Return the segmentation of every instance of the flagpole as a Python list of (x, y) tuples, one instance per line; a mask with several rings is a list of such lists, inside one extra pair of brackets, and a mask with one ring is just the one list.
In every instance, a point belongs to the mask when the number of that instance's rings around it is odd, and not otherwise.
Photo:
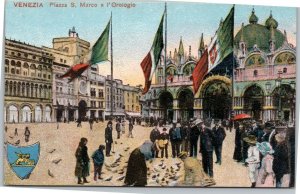
[(111, 118), (113, 115), (113, 90), (114, 92), (113, 85), (113, 46), (112, 41), (113, 43), (112, 38), (112, 13), (111, 11), (111, 16), (110, 21), (111, 19), (110, 23), (111, 21), (110, 25), (111, 29), (110, 35), (111, 35), (110, 39), (111, 53), (111, 100), (110, 98), (111, 102)]
[[(165, 69), (164, 67), (165, 73), (164, 71), (165, 76), (165, 80), (164, 87), (165, 92), (167, 92), (167, 2), (165, 2), (165, 39), (164, 43), (165, 41), (165, 46), (164, 48), (165, 52), (164, 61)], [(167, 119), (167, 106), (166, 104), (164, 112), (165, 118), (166, 121)]]
[[(234, 32), (233, 30), (232, 37), (232, 50), (233, 48), (232, 56), (233, 54), (232, 58), (233, 62), (232, 60), (232, 77), (231, 75), (232, 81), (231, 79), (232, 83), (232, 109), (231, 114), (234, 114), (234, 101), (235, 103), (234, 96), (234, 69), (235, 65), (234, 50)], [(233, 5), (233, 9), (234, 9), (235, 9), (235, 5)], [(234, 10), (233, 10), (233, 14), (234, 14)], [(235, 115), (231, 115), (229, 116), (233, 116)], [(234, 124), (233, 122), (233, 126), (234, 128)], [(234, 16), (233, 17), (234, 19)], [(233, 22), (234, 24), (234, 21)]]

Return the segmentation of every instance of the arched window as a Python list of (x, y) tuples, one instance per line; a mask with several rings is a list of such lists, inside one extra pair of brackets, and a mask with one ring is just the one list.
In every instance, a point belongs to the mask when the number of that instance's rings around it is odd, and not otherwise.
[(283, 68), (283, 73), (287, 73), (287, 68), (285, 68), (287, 67)]
[(255, 77), (259, 76), (258, 75), (258, 71), (256, 70), (254, 70), (253, 75)]
[(11, 74), (15, 74), (15, 69), (13, 67), (11, 70)]
[(16, 65), (17, 67), (21, 67), (21, 62), (19, 61), (17, 61)]
[(7, 58), (5, 61), (5, 65), (9, 65), (9, 60)]
[(10, 105), (8, 109), (9, 117), (9, 122), (14, 122), (12, 123), (18, 122), (18, 110), (16, 106), (12, 105)]
[(12, 66), (16, 66), (14, 65), (16, 64), (14, 60), (12, 60), (11, 63)]

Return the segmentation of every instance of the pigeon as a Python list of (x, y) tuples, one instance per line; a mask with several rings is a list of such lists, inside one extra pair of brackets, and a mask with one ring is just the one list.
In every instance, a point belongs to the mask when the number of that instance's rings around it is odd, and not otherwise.
[(48, 175), (53, 178), (54, 178), (54, 174), (49, 170), (51, 169), (48, 169)]
[(156, 182), (157, 183), (159, 184), (159, 179), (157, 177)]
[(62, 159), (55, 159), (57, 160), (53, 160), (52, 163), (58, 164), (61, 160), (62, 162)]
[(163, 166), (162, 169), (165, 169), (166, 167), (167, 166)]
[(112, 180), (112, 177), (114, 176), (111, 176), (106, 178), (105, 177), (104, 181), (108, 181)]
[(48, 153), (52, 153), (57, 150), (55, 149), (51, 149), (53, 150), (48, 151)]
[(121, 154), (119, 154), (120, 158), (123, 157), (125, 157)]
[(116, 154), (114, 153), (116, 152), (112, 151), (113, 154)]
[(120, 170), (118, 174), (124, 174), (124, 173), (123, 169), (121, 172)]
[(15, 143), (15, 145), (19, 145), (20, 144), (20, 140), (17, 140)]
[(8, 136), (12, 139), (13, 139), (13, 136)]
[(115, 144), (117, 144), (117, 141), (115, 141)]
[(116, 180), (121, 181), (125, 178), (125, 176), (121, 176), (116, 179)]

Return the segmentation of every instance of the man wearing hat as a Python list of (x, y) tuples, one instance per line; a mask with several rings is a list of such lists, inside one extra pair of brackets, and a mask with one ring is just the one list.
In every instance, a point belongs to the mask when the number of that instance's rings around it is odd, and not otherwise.
[(212, 130), (214, 135), (214, 144), (215, 150), (217, 161), (214, 163), (219, 163), (217, 164), (221, 165), (222, 147), (222, 145), (224, 140), (226, 136), (226, 134), (224, 129), (221, 125), (221, 122), (219, 120), (215, 120), (215, 125)]
[(163, 158), (164, 156), (164, 152), (165, 154), (166, 159), (167, 157), (168, 159), (168, 146), (169, 134), (167, 133), (167, 129), (165, 128), (163, 128), (163, 132), (160, 134), (157, 142), (160, 150), (161, 152), (161, 158)]
[(255, 187), (258, 175), (258, 170), (260, 163), (260, 157), (258, 148), (256, 147), (257, 139), (254, 135), (250, 135), (242, 139), (249, 145), (248, 152), (248, 157), (245, 162), (248, 164), (249, 176), (251, 183), (251, 188)]
[(261, 139), (262, 142), (270, 142), (270, 136), (273, 129), (275, 129), (275, 128), (272, 122), (269, 121), (265, 123), (264, 126), (264, 130), (263, 130), (264, 132)]
[(112, 123), (110, 120), (107, 124), (107, 126), (105, 130), (105, 135), (106, 151), (106, 155), (107, 157), (111, 156), (110, 153), (113, 141), (112, 132), (113, 128), (112, 130)]
[(203, 122), (201, 119), (197, 119), (193, 124), (191, 127), (190, 132), (189, 140), (190, 144), (190, 157), (197, 157), (197, 145), (200, 133), (200, 129), (201, 125)]
[[(159, 139), (160, 133), (159, 128), (158, 130), (158, 125), (156, 125), (155, 127), (154, 125), (154, 129), (150, 132), (150, 139), (153, 144)], [(154, 157), (157, 158), (158, 158), (158, 151), (157, 149), (153, 149), (152, 152), (153, 156), (152, 154), (153, 159)]]
[(181, 142), (182, 141), (181, 126), (179, 122), (177, 124), (173, 123), (173, 127), (169, 130), (169, 135), (171, 143), (172, 151), (172, 157), (174, 158), (178, 156), (179, 155)]
[(202, 163), (204, 171), (207, 174), (211, 177), (213, 177), (213, 141), (214, 137), (212, 131), (209, 127), (210, 127), (210, 123), (208, 120), (204, 120), (204, 121), (202, 124), (200, 131), (200, 152), (202, 155)]

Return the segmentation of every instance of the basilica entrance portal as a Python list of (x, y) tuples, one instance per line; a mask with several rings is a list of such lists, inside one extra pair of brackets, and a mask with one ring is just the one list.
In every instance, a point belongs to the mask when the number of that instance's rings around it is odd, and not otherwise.
[(169, 121), (172, 121), (173, 119), (173, 113), (174, 115), (173, 106), (173, 98), (171, 93), (169, 92), (163, 92), (159, 97), (159, 101), (160, 107), (158, 108), (161, 108), (164, 116), (162, 117), (165, 118)]
[(263, 95), (264, 97), (263, 91), (259, 86), (255, 85), (248, 87), (244, 94), (244, 110), (249, 114), (256, 120), (261, 120), (262, 118), (262, 113), (263, 99)]
[(209, 82), (204, 90), (203, 97), (203, 108), (204, 118), (224, 119), (228, 119), (229, 117), (232, 103), (230, 90), (228, 84), (227, 84), (220, 80), (213, 80)]
[(178, 96), (178, 100), (180, 112), (179, 111), (180, 116), (179, 118), (183, 121), (188, 121), (189, 119), (194, 117), (194, 109), (193, 111), (194, 103), (194, 96), (191, 90), (187, 89), (185, 89), (181, 91)]

